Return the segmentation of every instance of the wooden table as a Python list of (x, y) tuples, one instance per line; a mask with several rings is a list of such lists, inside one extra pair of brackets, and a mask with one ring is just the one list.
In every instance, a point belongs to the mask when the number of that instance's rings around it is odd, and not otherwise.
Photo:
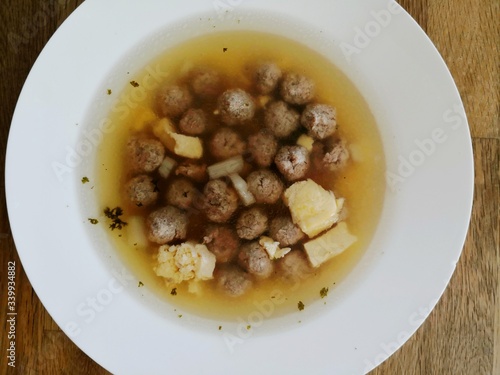
[[(472, 133), (475, 156), (475, 201), (469, 233), (462, 256), (448, 289), (428, 319), (412, 338), (394, 355), (374, 371), (373, 375), (391, 374), (416, 375), (460, 375), (500, 374), (500, 274), (499, 231), (500, 163), (499, 84), (500, 0), (400, 0), (401, 5), (406, 8), (429, 35), (446, 61), (455, 79), (465, 104)], [(78, 0), (52, 0), (48, 1), (22, 0), (2, 0), (0, 7), (1, 30), (0, 61), (2, 88), (0, 95), (0, 145), (2, 149), (0, 160), (3, 172), (4, 153), (11, 119), (20, 90), (37, 56), (56, 29), (82, 1)], [(7, 367), (5, 355), (7, 344), (5, 326), (1, 330), (1, 343), (0, 368), (2, 374), (108, 374), (105, 370), (91, 360), (71, 342), (53, 321), (38, 299), (21, 267), (17, 269), (17, 367), (14, 372)], [(4, 197), (3, 173), (0, 188), (0, 202), (1, 293), (0, 318), (6, 318), (7, 265), (9, 261), (20, 262), (10, 232)]]

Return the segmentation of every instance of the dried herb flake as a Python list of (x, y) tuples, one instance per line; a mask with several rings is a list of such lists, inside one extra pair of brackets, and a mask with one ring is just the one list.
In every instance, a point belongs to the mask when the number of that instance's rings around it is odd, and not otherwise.
[(98, 220), (93, 218), (88, 218), (88, 221), (93, 225), (94, 225), (98, 224)]
[(118, 207), (111, 209), (107, 206), (104, 210), (104, 212), (105, 216), (111, 220), (112, 222), (109, 226), (110, 230), (118, 229), (120, 230), (125, 226), (129, 224), (120, 219), (121, 218), (119, 217), (123, 215), (123, 211), (122, 208)]
[(83, 185), (84, 184), (90, 182), (89, 178), (87, 177), (83, 177), (81, 181)]
[(139, 87), (139, 84), (135, 81), (130, 81), (130, 84), (135, 88)]
[(171, 295), (176, 296), (177, 294), (177, 288), (173, 288), (170, 293)]
[(328, 295), (329, 289), (328, 287), (324, 287), (320, 290), (320, 294), (321, 298), (325, 298)]
[(141, 280), (140, 282), (139, 280), (138, 287), (140, 287), (144, 286), (144, 285)]
[(300, 311), (304, 310), (305, 306), (303, 302), (301, 301), (298, 302), (298, 307), (299, 311)]

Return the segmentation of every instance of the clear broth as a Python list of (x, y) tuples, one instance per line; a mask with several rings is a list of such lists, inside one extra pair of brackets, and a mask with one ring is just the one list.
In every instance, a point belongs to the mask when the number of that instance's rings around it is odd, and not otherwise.
[(271, 301), (276, 305), (274, 317), (296, 310), (300, 300), (306, 307), (320, 298), (320, 290), (327, 287), (330, 295), (335, 293), (335, 286), (348, 274), (367, 248), (375, 231), (381, 212), (385, 187), (384, 173), (385, 165), (382, 144), (373, 115), (364, 99), (348, 78), (329, 61), (319, 54), (305, 46), (279, 36), (254, 32), (224, 32), (196, 38), (166, 51), (136, 75), (124, 77), (128, 81), (136, 81), (140, 87), (129, 85), (119, 95), (118, 104), (112, 109), (109, 118), (115, 125), (115, 131), (105, 136), (98, 150), (98, 163), (97, 188), (98, 200), (101, 207), (125, 207), (125, 222), (128, 215), (137, 213), (137, 208), (129, 207), (123, 198), (121, 189), (127, 178), (123, 152), (132, 127), (143, 114), (144, 107), (154, 108), (154, 98), (156, 90), (163, 82), (153, 70), (169, 76), (164, 81), (174, 80), (185, 74), (191, 66), (208, 65), (216, 67), (230, 76), (233, 87), (248, 87), (250, 74), (240, 74), (249, 68), (248, 63), (264, 60), (274, 61), (285, 71), (294, 71), (305, 75), (316, 81), (316, 101), (330, 104), (336, 107), (340, 136), (346, 140), (353, 160), (346, 168), (336, 173), (335, 179), (326, 180), (324, 175), (318, 175), (316, 181), (335, 192), (336, 196), (346, 198), (348, 213), (346, 222), (351, 232), (358, 237), (358, 241), (346, 251), (315, 270), (314, 276), (294, 284), (273, 277), (272, 282), (260, 282), (252, 291), (236, 299), (214, 291), (214, 282), (208, 282), (201, 287), (202, 295), (198, 296), (188, 292), (186, 285), (179, 285), (175, 296), (171, 294), (172, 287), (167, 288), (162, 278), (156, 276), (153, 268), (157, 245), (142, 250), (131, 244), (127, 237), (127, 227), (120, 231), (109, 232), (118, 252), (142, 283), (176, 308), (219, 320), (234, 320), (255, 310), (256, 303)]

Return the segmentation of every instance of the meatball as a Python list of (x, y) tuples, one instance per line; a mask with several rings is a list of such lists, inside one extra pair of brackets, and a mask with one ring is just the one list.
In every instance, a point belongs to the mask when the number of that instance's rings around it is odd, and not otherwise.
[(290, 216), (282, 216), (274, 218), (271, 222), (269, 231), (270, 233), (271, 238), (280, 243), (280, 246), (285, 247), (289, 246), (294, 245), (305, 237), (305, 235), (298, 226), (294, 224)]
[(277, 101), (270, 104), (267, 108), (264, 115), (264, 126), (268, 129), (278, 138), (285, 138), (291, 135), (294, 131), (298, 129), (300, 125), (300, 116), (298, 112), (291, 108), (283, 101)]
[(220, 160), (224, 160), (229, 158), (235, 156), (243, 154), (246, 148), (246, 144), (241, 138), (239, 134), (233, 130), (229, 128), (221, 128), (214, 134), (209, 143), (209, 147), (212, 155), (216, 158)]
[(191, 161), (185, 161), (179, 165), (176, 169), (175, 174), (187, 177), (196, 182), (204, 182), (208, 179), (207, 168), (207, 164), (198, 164)]
[(288, 181), (295, 181), (304, 178), (309, 169), (310, 161), (309, 154), (306, 148), (302, 146), (295, 145), (293, 146), (283, 146), (278, 152), (275, 158), (275, 163), (278, 169)]
[(252, 280), (250, 275), (237, 267), (233, 266), (229, 266), (215, 270), (215, 277), (217, 284), (217, 286), (229, 295), (233, 297), (238, 297), (246, 293), (252, 286)]
[(194, 201), (199, 194), (192, 182), (185, 178), (177, 178), (171, 182), (167, 189), (166, 196), (167, 203), (169, 204), (185, 210), (192, 206)]
[(303, 251), (299, 250), (292, 250), (292, 251), (277, 261), (277, 267), (282, 276), (286, 279), (293, 281), (299, 281), (304, 279), (311, 275), (313, 272), (311, 265), (310, 265), (306, 255)]
[(313, 100), (315, 93), (315, 87), (314, 82), (310, 79), (304, 76), (294, 73), (286, 74), (281, 84), (280, 94), (285, 101), (291, 104), (300, 105), (306, 104)]
[(222, 79), (219, 73), (213, 69), (208, 67), (204, 67), (195, 70), (192, 74), (191, 81), (191, 88), (195, 94), (202, 98), (208, 98), (216, 96), (220, 92), (221, 88)]
[(337, 127), (336, 116), (336, 109), (330, 105), (324, 104), (310, 104), (304, 110), (301, 117), (301, 124), (307, 129), (310, 136), (318, 140), (322, 140), (330, 136), (335, 132)]
[(240, 241), (234, 230), (224, 226), (211, 225), (206, 230), (203, 242), (207, 247), (216, 257), (217, 263), (226, 263), (232, 261), (236, 255), (240, 245)]
[(267, 253), (261, 245), (257, 241), (253, 241), (242, 246), (242, 247), (238, 256), (238, 264), (245, 270), (249, 273), (254, 275), (259, 278), (263, 279), (268, 278), (272, 274), (274, 269), (274, 265)]
[(241, 124), (253, 118), (255, 113), (255, 104), (250, 94), (241, 89), (232, 89), (224, 92), (218, 99), (218, 106), (223, 124), (224, 123), (231, 126)]
[(162, 87), (158, 93), (157, 99), (158, 111), (161, 116), (170, 117), (177, 117), (183, 114), (192, 104), (193, 98), (187, 87), (174, 85)]
[(138, 172), (152, 172), (160, 166), (165, 156), (165, 149), (162, 143), (154, 139), (146, 139), (132, 138), (127, 144), (128, 163), (133, 171)]
[(218, 179), (209, 181), (205, 186), (202, 207), (206, 215), (209, 220), (218, 223), (223, 223), (229, 220), (238, 207), (238, 197), (236, 192), (232, 189), (223, 181)]
[(266, 169), (254, 171), (247, 178), (248, 190), (254, 195), (257, 203), (267, 203), (271, 204), (276, 202), (281, 196), (284, 188), (283, 184), (277, 175)]
[(267, 130), (263, 129), (257, 133), (252, 135), (248, 138), (248, 149), (254, 161), (258, 166), (263, 167), (267, 167), (271, 165), (276, 154), (278, 147), (278, 143), (275, 137)]
[(153, 178), (147, 175), (140, 175), (131, 179), (125, 186), (125, 192), (126, 196), (130, 202), (140, 207), (150, 205), (156, 202), (158, 198), (159, 193), (156, 185), (154, 182)]
[(258, 66), (255, 72), (255, 78), (257, 90), (262, 94), (268, 94), (275, 90), (282, 76), (282, 72), (280, 68), (274, 63), (270, 62), (265, 62)]
[(257, 207), (253, 207), (241, 213), (237, 221), (236, 225), (237, 233), (240, 238), (248, 240), (252, 240), (258, 237), (264, 233), (268, 228), (268, 217), (262, 209)]
[(349, 152), (344, 142), (338, 141), (332, 145), (333, 146), (328, 147), (323, 157), (323, 165), (330, 170), (334, 171), (343, 168), (347, 163), (350, 157)]
[(188, 217), (186, 213), (175, 207), (171, 206), (167, 206), (152, 212), (148, 217), (146, 221), (148, 239), (151, 241), (161, 245), (166, 244), (174, 240), (182, 240), (186, 238), (187, 233)]
[(205, 132), (208, 125), (208, 121), (207, 117), (202, 109), (195, 109), (191, 108), (184, 114), (179, 123), (179, 128), (182, 133), (193, 136), (199, 135)]

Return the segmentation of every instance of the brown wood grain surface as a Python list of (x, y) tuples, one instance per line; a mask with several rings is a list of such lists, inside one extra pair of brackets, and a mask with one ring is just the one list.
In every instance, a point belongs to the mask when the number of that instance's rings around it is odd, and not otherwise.
[[(475, 157), (475, 200), (469, 232), (462, 256), (449, 286), (435, 309), (413, 337), (398, 351), (374, 371), (372, 375), (400, 374), (409, 375), (458, 374), (469, 375), (500, 375), (500, 260), (499, 239), (500, 169), (499, 78), (500, 0), (399, 0), (400, 4), (412, 15), (432, 39), (448, 65), (460, 91), (467, 113), (472, 134)], [(7, 310), (7, 263), (15, 260), (17, 267), (17, 321), (16, 370), (7, 366), (5, 354), (7, 350), (6, 325), (0, 327), (0, 374), (108, 374), (70, 341), (54, 322), (41, 304), (21, 266), (10, 231), (5, 202), (3, 173), (8, 132), (18, 95), (33, 63), (48, 40), (58, 27), (82, 1), (78, 0), (3, 0), (0, 4), (0, 68), (1, 74), (0, 109), (0, 217), (1, 281), (0, 319), (5, 322)]]

